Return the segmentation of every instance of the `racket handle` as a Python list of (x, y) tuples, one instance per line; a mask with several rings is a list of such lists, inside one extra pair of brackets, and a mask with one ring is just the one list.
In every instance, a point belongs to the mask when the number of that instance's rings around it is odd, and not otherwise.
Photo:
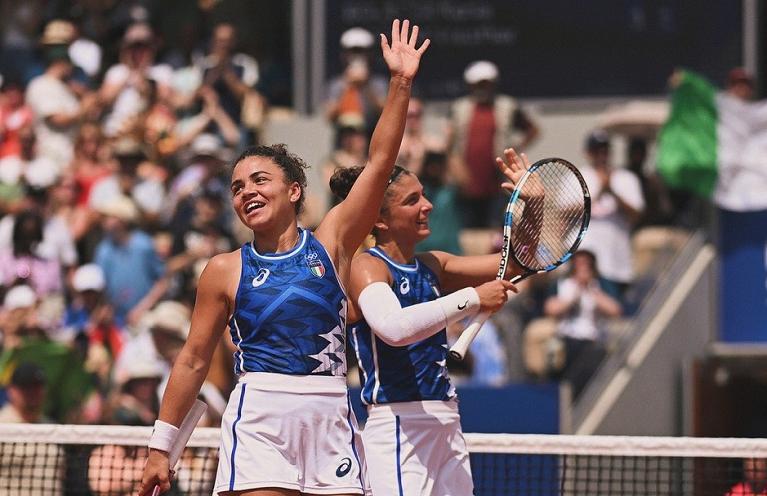
[(484, 323), (489, 317), (491, 313), (483, 312), (475, 316), (475, 317), (468, 326), (461, 334), (449, 351), (451, 357), (459, 361), (463, 360), (467, 352), (469, 347), (478, 333)]

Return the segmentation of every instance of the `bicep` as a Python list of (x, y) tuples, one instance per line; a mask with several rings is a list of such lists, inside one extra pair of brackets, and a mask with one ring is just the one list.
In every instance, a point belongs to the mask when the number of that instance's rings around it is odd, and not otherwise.
[(214, 263), (208, 263), (201, 276), (198, 285), (196, 301), (192, 315), (190, 333), (187, 342), (188, 352), (197, 357), (209, 359), (227, 325), (228, 319), (231, 312), (231, 299), (228, 293), (228, 276)]

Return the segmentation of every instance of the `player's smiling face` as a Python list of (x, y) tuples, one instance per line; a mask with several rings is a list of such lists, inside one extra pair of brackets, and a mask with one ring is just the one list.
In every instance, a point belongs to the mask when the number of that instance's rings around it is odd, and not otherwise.
[(389, 232), (393, 237), (414, 242), (418, 242), (426, 238), (431, 233), (428, 220), (433, 207), (423, 193), (423, 187), (417, 177), (413, 174), (403, 174), (389, 187), (392, 191), (387, 196), (385, 212), (382, 217), (386, 224)]
[(294, 206), (299, 200), (301, 196), (301, 189), (298, 183), (287, 183), (282, 169), (267, 157), (251, 156), (242, 160), (234, 167), (230, 189), (232, 196), (233, 207), (241, 221), (252, 230), (256, 231), (272, 227), (280, 220), (284, 220), (287, 216), (295, 220), (296, 215)]

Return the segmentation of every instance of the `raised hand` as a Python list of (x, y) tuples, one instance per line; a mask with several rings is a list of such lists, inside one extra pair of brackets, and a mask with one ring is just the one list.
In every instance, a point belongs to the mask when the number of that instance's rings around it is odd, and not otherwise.
[(424, 40), (420, 47), (416, 49), (416, 45), (419, 29), (415, 24), (410, 32), (410, 22), (406, 19), (400, 24), (400, 19), (395, 19), (392, 24), (391, 37), (391, 46), (385, 34), (380, 34), (381, 46), (384, 58), (392, 76), (398, 76), (410, 79), (414, 77), (418, 70), (421, 57), (431, 43), (429, 39)]
[(500, 171), (508, 181), (504, 181), (501, 187), (511, 193), (529, 167), (529, 161), (525, 153), (518, 154), (513, 148), (508, 148), (504, 150), (505, 160), (500, 157), (496, 157), (496, 163)]
[[(496, 161), (499, 169), (508, 181), (504, 181), (501, 186), (510, 193), (518, 186), (519, 182), (530, 167), (529, 161), (525, 153), (518, 154), (512, 147), (504, 150), (505, 161), (497, 156)], [(527, 179), (527, 181), (519, 195), (526, 201), (543, 199), (544, 194), (543, 188), (540, 183), (540, 178), (534, 174)]]

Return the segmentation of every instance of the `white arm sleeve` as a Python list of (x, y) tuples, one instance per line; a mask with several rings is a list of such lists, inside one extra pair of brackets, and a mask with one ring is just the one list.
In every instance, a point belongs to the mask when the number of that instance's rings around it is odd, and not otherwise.
[(427, 338), (456, 321), (475, 314), (480, 308), (479, 296), (474, 288), (468, 287), (432, 301), (421, 303), (403, 308), (391, 288), (385, 282), (375, 282), (363, 289), (358, 299), (360, 310), (372, 331), (386, 343), (392, 346), (405, 346)]

